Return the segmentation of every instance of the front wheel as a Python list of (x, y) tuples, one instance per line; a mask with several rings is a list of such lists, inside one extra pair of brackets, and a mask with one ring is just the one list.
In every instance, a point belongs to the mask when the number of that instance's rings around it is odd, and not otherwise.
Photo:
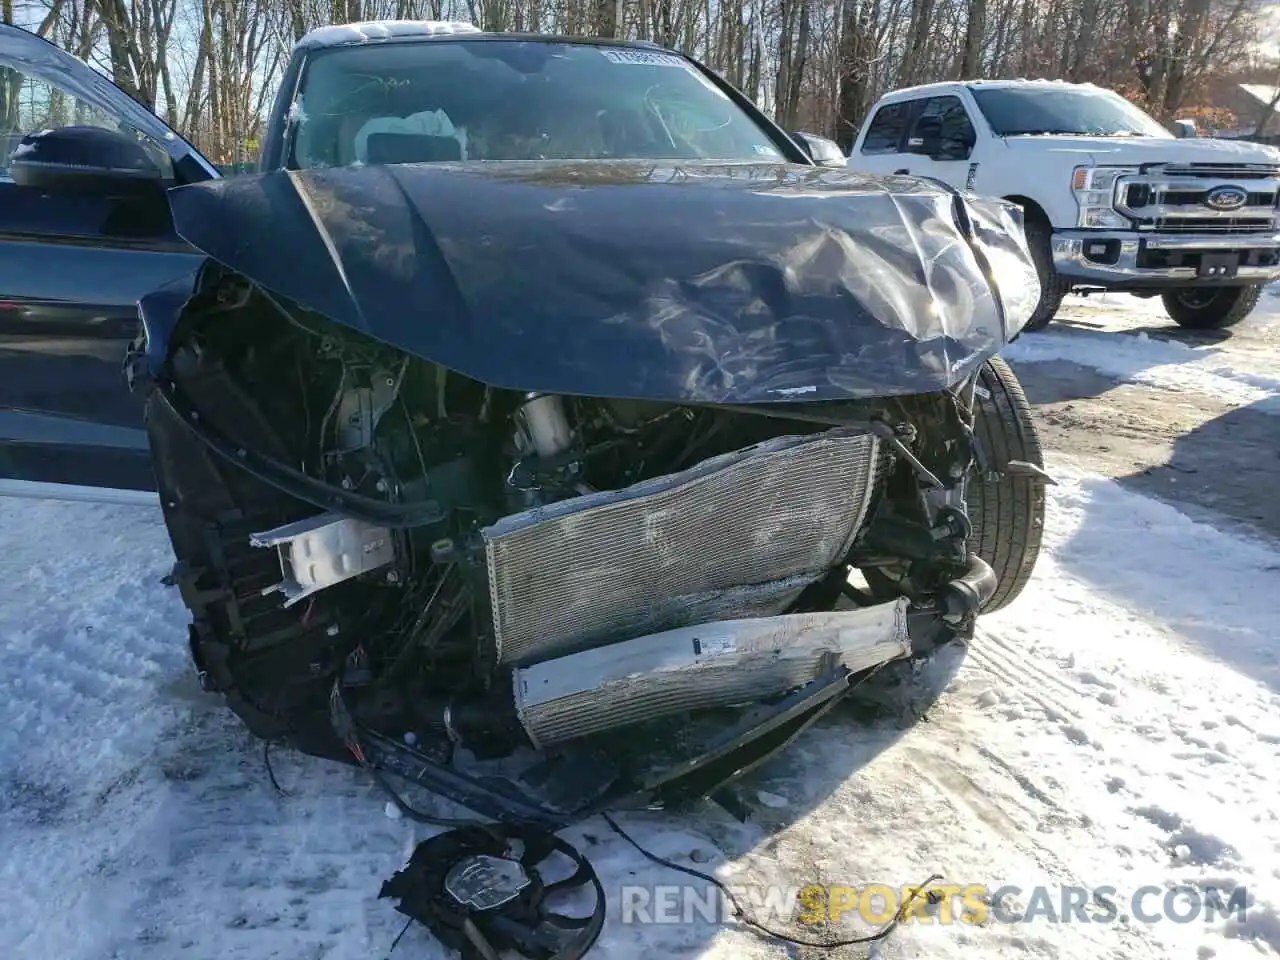
[(1224, 329), (1235, 325), (1247, 316), (1257, 304), (1262, 289), (1261, 285), (1225, 287), (1191, 287), (1167, 291), (1161, 296), (1168, 316), (1180, 327), (1188, 329)]
[(1042, 330), (1052, 322), (1070, 286), (1059, 277), (1054, 266), (1052, 250), (1052, 228), (1046, 219), (1033, 214), (1026, 217), (1024, 230), (1028, 246), (1041, 286), (1041, 297), (1031, 317), (1023, 327), (1023, 331), (1032, 332)]
[(1008, 472), (1009, 461), (1021, 461), (1043, 469), (1043, 452), (1028, 400), (1013, 370), (998, 355), (985, 362), (979, 373), (975, 432), (995, 479), (982, 475), (975, 465), (967, 485), (968, 512), (972, 525), (970, 549), (991, 566), (999, 582), (995, 593), (982, 609), (985, 614), (1002, 608), (1016, 600), (1031, 578), (1041, 548), (1046, 504), (1044, 480), (1032, 474)]

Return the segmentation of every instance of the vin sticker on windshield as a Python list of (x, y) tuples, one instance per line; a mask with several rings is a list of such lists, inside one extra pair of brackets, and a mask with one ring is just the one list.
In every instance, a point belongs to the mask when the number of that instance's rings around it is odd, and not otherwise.
[(683, 58), (666, 53), (627, 49), (614, 49), (604, 49), (600, 51), (604, 57), (612, 62), (620, 64), (666, 66), (679, 67), (683, 68), (689, 66)]

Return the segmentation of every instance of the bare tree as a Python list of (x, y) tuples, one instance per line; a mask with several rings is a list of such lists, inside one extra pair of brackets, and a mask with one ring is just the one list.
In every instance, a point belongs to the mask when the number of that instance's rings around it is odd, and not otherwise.
[[(282, 68), (293, 43), (314, 26), (369, 18), (466, 19), (488, 29), (647, 39), (697, 55), (776, 117), (786, 128), (827, 132), (847, 148), (873, 102), (895, 86), (952, 78), (1044, 76), (1094, 82), (1121, 91), (1164, 121), (1195, 103), (1209, 83), (1246, 59), (1258, 15), (1252, 0), (1061, 0), (27, 0), (38, 7), (37, 29), (69, 50), (100, 63), (123, 89), (158, 112), (222, 163), (251, 160)], [(0, 73), (0, 123), (14, 123), (17, 89)], [(0, 0), (5, 20), (13, 20), (15, 0)]]
[(964, 44), (959, 73), (960, 79), (975, 79), (981, 77), (981, 58), (986, 22), (986, 0), (969, 0), (964, 38)]

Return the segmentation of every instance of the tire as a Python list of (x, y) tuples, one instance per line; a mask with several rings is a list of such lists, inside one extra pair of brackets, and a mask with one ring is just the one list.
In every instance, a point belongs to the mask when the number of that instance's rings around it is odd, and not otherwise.
[(1031, 332), (1042, 330), (1052, 322), (1070, 286), (1059, 278), (1054, 268), (1051, 243), (1052, 237), (1052, 228), (1042, 214), (1028, 210), (1025, 219), (1025, 233), (1028, 245), (1041, 285), (1041, 297), (1031, 317), (1022, 329)]
[[(1044, 479), (1028, 474), (1006, 474), (996, 481), (987, 478), (975, 467), (969, 478), (967, 497), (969, 518), (972, 524), (971, 549), (992, 567), (998, 580), (997, 590), (981, 611), (987, 614), (1011, 604), (1025, 588), (1032, 575), (1041, 548), (1046, 502)], [(1013, 371), (1001, 357), (993, 357), (982, 366), (978, 383), (990, 396), (978, 394), (975, 432), (992, 472), (1002, 473), (1011, 460), (1021, 460), (1043, 468), (1043, 451), (1027, 398)]]
[(1208, 288), (1193, 287), (1167, 291), (1162, 296), (1162, 301), (1169, 316), (1179, 327), (1198, 330), (1230, 328), (1244, 319), (1256, 306), (1262, 289), (1261, 285)]

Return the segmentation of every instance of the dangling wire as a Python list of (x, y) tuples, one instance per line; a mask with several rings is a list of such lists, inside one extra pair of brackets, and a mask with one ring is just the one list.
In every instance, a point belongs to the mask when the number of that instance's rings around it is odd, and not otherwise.
[(387, 952), (388, 957), (395, 950), (402, 938), (403, 938), (414, 921), (411, 916), (406, 922), (391, 944)]
[(714, 876), (657, 856), (644, 848), (618, 825), (606, 811), (600, 814), (612, 829), (647, 859), (661, 866), (698, 878), (715, 886), (726, 896), (733, 908), (735, 915), (746, 925), (772, 938), (795, 945), (827, 949), (831, 949), (883, 940), (899, 925), (916, 899), (926, 895), (925, 890), (929, 885), (942, 878), (941, 874), (933, 874), (911, 892), (888, 922), (871, 934), (835, 941), (822, 941), (799, 938), (769, 928), (747, 913), (731, 890)]
[(291, 792), (286, 790), (281, 787), (275, 775), (271, 761), (270, 755), (270, 751), (273, 741), (268, 739), (264, 744), (263, 760), (270, 782), (276, 791), (285, 798), (294, 796)]

